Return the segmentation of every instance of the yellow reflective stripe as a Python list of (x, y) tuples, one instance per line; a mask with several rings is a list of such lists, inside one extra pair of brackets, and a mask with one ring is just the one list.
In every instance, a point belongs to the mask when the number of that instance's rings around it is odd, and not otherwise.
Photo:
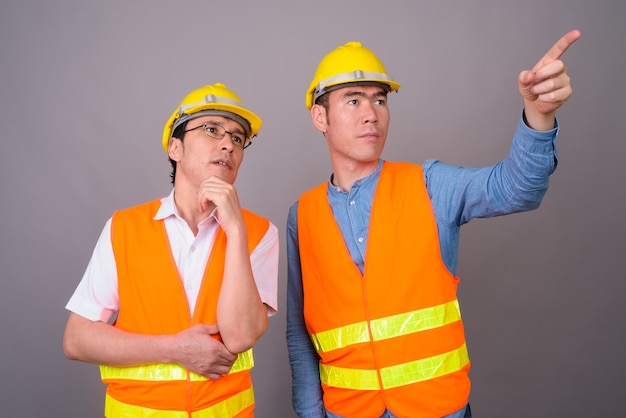
[(237, 414), (246, 408), (254, 404), (255, 400), (254, 397), (253, 387), (246, 390), (221, 402), (203, 410), (191, 413), (193, 418), (229, 418)]
[(104, 413), (105, 417), (110, 418), (125, 417), (148, 418), (188, 418), (188, 413), (185, 411), (157, 410), (149, 408), (146, 408), (135, 405), (123, 403), (119, 401), (107, 394), (105, 398), (105, 409)]
[[(131, 367), (116, 367), (100, 365), (101, 379), (124, 379), (150, 381), (168, 381), (187, 380), (187, 370), (178, 365), (172, 364), (156, 364), (152, 365)], [(253, 369), (254, 365), (254, 360), (251, 348), (245, 352), (239, 353), (237, 358), (228, 374), (236, 373), (241, 371)], [(190, 372), (189, 377), (191, 381), (201, 381), (208, 379), (203, 376)]]
[(363, 322), (357, 323), (321, 332), (315, 334), (311, 334), (311, 339), (315, 348), (318, 353), (325, 352), (351, 345), (359, 343), (369, 342), (369, 334), (367, 328), (367, 322)]
[[(105, 416), (109, 418), (122, 417), (149, 418), (189, 418), (188, 411), (158, 410), (125, 403), (119, 401), (107, 394), (105, 401)], [(246, 408), (254, 404), (254, 393), (251, 387), (221, 402), (199, 411), (192, 412), (190, 417), (197, 418), (225, 418), (232, 417)]]
[[(374, 341), (387, 339), (440, 327), (461, 319), (460, 310), (457, 299), (450, 302), (432, 307), (372, 320), (370, 324)], [(311, 334), (311, 338), (318, 353), (331, 351), (351, 345), (370, 341), (366, 321), (325, 331), (315, 334)]]
[(432, 379), (461, 370), (465, 366), (469, 363), (469, 357), (465, 342), (461, 347), (446, 353), (415, 361), (400, 366), (394, 366), (381, 369), (383, 388), (387, 389)]
[(369, 370), (351, 369), (332, 366), (320, 363), (320, 382), (333, 387), (360, 390), (376, 390), (380, 389), (379, 379), (376, 370)]
[(461, 319), (458, 302), (455, 298), (455, 300), (441, 305), (378, 319), (372, 321), (371, 327), (374, 341), (382, 340), (395, 337), (423, 331), (443, 326)]
[(254, 359), (252, 349), (251, 347), (250, 349), (244, 352), (238, 354), (238, 357), (231, 368), (229, 374), (235, 373), (246, 370), (251, 370), (254, 366)]
[[(436, 378), (460, 370), (469, 363), (469, 359), (466, 344), (462, 344), (459, 348), (440, 355), (384, 368), (380, 370), (383, 388), (388, 389)], [(322, 383), (334, 387), (358, 390), (379, 390), (380, 386), (377, 370), (350, 369), (320, 364), (320, 377)]]

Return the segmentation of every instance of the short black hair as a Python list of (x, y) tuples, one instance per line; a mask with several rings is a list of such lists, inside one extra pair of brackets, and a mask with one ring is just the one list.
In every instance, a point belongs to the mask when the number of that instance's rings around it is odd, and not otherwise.
[[(170, 140), (171, 142), (171, 138), (176, 138), (183, 142), (188, 121), (186, 121), (176, 127), (173, 132), (171, 136)], [(168, 158), (172, 167), (172, 170), (170, 176), (172, 185), (174, 185), (177, 166), (176, 161), (172, 160), (168, 154)]]

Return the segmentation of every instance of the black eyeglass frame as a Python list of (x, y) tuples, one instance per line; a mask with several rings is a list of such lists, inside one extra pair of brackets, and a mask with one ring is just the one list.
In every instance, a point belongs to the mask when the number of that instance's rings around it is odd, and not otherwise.
[[(244, 145), (240, 145), (234, 142), (233, 139), (234, 136), (239, 136), (239, 134), (227, 130), (222, 126), (214, 122), (208, 121), (200, 125), (183, 131), (185, 133), (196, 130), (202, 128), (204, 133), (210, 138), (218, 140), (222, 140), (226, 134), (230, 135), (231, 142), (234, 146), (243, 150), (249, 147), (252, 143), (251, 139), (244, 136)], [(209, 127), (216, 129), (222, 132), (215, 135), (209, 132)]]

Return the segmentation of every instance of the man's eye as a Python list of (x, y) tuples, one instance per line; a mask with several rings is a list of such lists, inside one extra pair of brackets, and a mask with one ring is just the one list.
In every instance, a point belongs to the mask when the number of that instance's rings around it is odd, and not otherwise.
[(244, 140), (243, 138), (237, 135), (233, 135), (232, 137), (232, 141), (238, 144), (243, 144)]
[(217, 133), (217, 129), (215, 127), (211, 126), (207, 126), (206, 128), (206, 132), (210, 134), (215, 134)]

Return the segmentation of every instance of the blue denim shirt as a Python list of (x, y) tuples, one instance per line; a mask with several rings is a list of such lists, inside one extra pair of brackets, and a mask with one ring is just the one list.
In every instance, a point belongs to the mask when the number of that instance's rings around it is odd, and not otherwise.
[[(542, 132), (532, 130), (523, 122), (523, 114), (519, 120), (509, 155), (503, 160), (491, 166), (480, 168), (462, 167), (446, 164), (438, 160), (427, 160), (422, 167), (428, 192), (436, 218), (442, 256), (446, 266), (452, 274), (456, 275), (460, 226), (475, 218), (492, 217), (534, 209), (538, 207), (548, 187), (550, 176), (556, 168), (557, 162), (556, 141), (558, 134), (558, 124), (553, 130)], [(288, 288), (287, 293), (287, 341), (290, 363), (292, 371), (293, 407), (300, 418), (323, 418), (325, 411), (323, 404), (318, 365), (319, 357), (314, 348), (307, 332), (303, 315), (303, 296), (297, 224), (297, 202), (290, 208), (287, 223)], [(328, 187), (328, 198), (335, 218), (343, 234), (344, 240), (355, 263), (363, 273), (370, 214), (374, 194), (381, 170), (383, 161), (379, 160), (378, 166), (372, 173), (356, 182), (348, 193), (332, 185), (332, 175)]]

